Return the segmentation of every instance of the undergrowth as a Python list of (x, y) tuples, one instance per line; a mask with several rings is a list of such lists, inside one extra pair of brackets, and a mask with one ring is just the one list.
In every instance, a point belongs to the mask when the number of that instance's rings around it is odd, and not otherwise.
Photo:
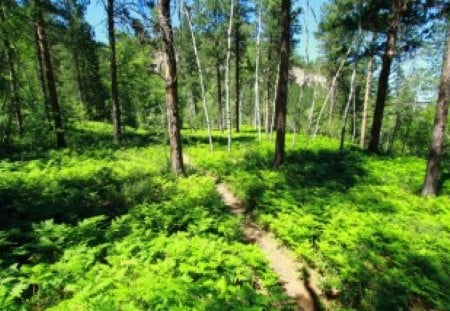
[[(236, 139), (230, 154), (226, 151), (226, 145), (219, 139), (214, 153), (207, 152), (207, 146), (199, 142), (186, 150), (194, 163), (204, 171), (208, 171), (226, 181), (237, 195), (243, 199), (251, 210), (251, 214), (261, 225), (269, 228), (303, 260), (323, 275), (322, 287), (325, 292), (337, 293), (340, 307), (347, 310), (449, 310), (450, 266), (450, 181), (445, 179), (448, 174), (448, 162), (442, 162), (443, 178), (439, 198), (421, 198), (419, 194), (425, 170), (425, 160), (414, 157), (388, 156), (370, 156), (352, 147), (341, 154), (338, 150), (338, 142), (327, 138), (318, 138), (313, 141), (304, 137), (297, 137), (294, 146), (292, 136), (287, 137), (288, 152), (285, 165), (280, 170), (272, 170), (273, 144), (264, 137), (262, 142), (258, 143), (254, 134), (252, 142), (248, 138), (251, 132), (241, 134), (245, 140)], [(203, 135), (184, 133), (196, 138)]]
[[(78, 147), (61, 151), (49, 150), (22, 150), (22, 154), (5, 158), (0, 163), (0, 306), (1, 310), (247, 310), (293, 309), (291, 303), (283, 294), (276, 277), (269, 268), (258, 248), (241, 242), (241, 218), (233, 217), (222, 204), (215, 190), (214, 179), (193, 174), (187, 178), (177, 179), (167, 172), (167, 146), (138, 143), (121, 148), (108, 144), (110, 128), (90, 122), (68, 132), (70, 140), (80, 142)], [(98, 132), (100, 140), (83, 141), (85, 129)]]

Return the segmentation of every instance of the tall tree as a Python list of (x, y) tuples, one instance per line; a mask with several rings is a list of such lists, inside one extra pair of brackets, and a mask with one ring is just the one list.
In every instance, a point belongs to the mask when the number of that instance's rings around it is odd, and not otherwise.
[(114, 19), (114, 0), (108, 0), (107, 5), (108, 26), (108, 30), (110, 50), (110, 63), (111, 85), (111, 95), (113, 107), (113, 116), (112, 114), (114, 129), (114, 138), (116, 144), (120, 144), (122, 141), (121, 111), (120, 107), (118, 87), (117, 71), (116, 50), (115, 28)]
[[(18, 83), (18, 79), (15, 66), (16, 64), (15, 57), (14, 48), (6, 32), (5, 31), (3, 40), (6, 58), (9, 70), (9, 79), (11, 95), (11, 100), (14, 108), (18, 131), (21, 136), (23, 133), (23, 120), (22, 113), (21, 104), (19, 96)], [(6, 1), (2, 5), (0, 15), (0, 20), (4, 23), (8, 20), (8, 16), (7, 12), (12, 9), (13, 2)]]
[(228, 151), (232, 150), (231, 149), (231, 120), (230, 97), (230, 90), (231, 86), (230, 79), (230, 68), (231, 48), (233, 19), (234, 11), (234, 0), (231, 0), (230, 4), (230, 8), (229, 25), (227, 33), (227, 38), (228, 45), (227, 45), (226, 68), (226, 77), (225, 75), (226, 83), (226, 116), (228, 144)]
[[(221, 57), (220, 48), (219, 35), (214, 35), (214, 40), (215, 64), (214, 62), (216, 73), (217, 99), (218, 111), (218, 120), (219, 130), (223, 133), (224, 127), (223, 105), (222, 98), (222, 88), (221, 65)], [(220, 22), (219, 17), (219, 12), (217, 8), (213, 9), (214, 21), (214, 27), (216, 30), (219, 29)]]
[(393, 0), (391, 6), (392, 16), (388, 20), (389, 28), (387, 34), (384, 53), (382, 59), (382, 65), (379, 77), (376, 101), (372, 127), (371, 130), (371, 137), (369, 143), (368, 150), (371, 152), (378, 152), (379, 142), (386, 98), (388, 91), (389, 76), (390, 74), (392, 62), (396, 53), (396, 46), (400, 23), (403, 12), (403, 8), (406, 3), (406, 0)]
[(360, 148), (364, 150), (365, 144), (365, 138), (366, 134), (367, 120), (369, 105), (369, 100), (371, 85), (372, 68), (373, 62), (373, 57), (370, 57), (368, 62), (367, 69), (366, 77), (365, 90), (363, 108), (362, 120), (361, 124), (360, 143)]
[[(391, 71), (391, 66), (395, 57), (414, 50), (423, 43), (424, 35), (430, 33), (431, 21), (437, 17), (436, 5), (444, 3), (444, 0), (419, 0), (415, 1), (403, 0), (369, 0), (356, 2), (352, 0), (336, 0), (324, 5), (324, 12), (320, 26), (322, 35), (325, 40), (328, 57), (332, 60), (343, 54), (346, 45), (361, 35), (367, 39), (370, 34), (377, 37), (376, 41), (358, 39), (361, 43), (351, 56), (353, 61), (368, 55), (382, 55), (382, 63), (378, 81), (377, 95), (368, 151), (373, 152), (378, 152), (385, 104), (389, 93), (389, 79)], [(376, 53), (368, 52), (374, 48)]]
[(276, 138), (275, 145), (275, 156), (273, 166), (277, 168), (284, 163), (285, 155), (285, 141), (286, 119), (287, 106), (288, 84), (289, 62), (290, 53), (291, 27), (291, 0), (281, 0), (281, 14), (280, 18), (281, 32), (280, 61), (279, 66), (279, 72), (277, 92), (276, 98), (275, 113)]
[(435, 195), (437, 194), (438, 186), (439, 168), (439, 164), (442, 156), (444, 143), (450, 96), (450, 33), (448, 25), (447, 27), (446, 52), (445, 50), (441, 75), (438, 98), (436, 106), (432, 142), (428, 159), (424, 183), (422, 191), (422, 196)]
[(178, 99), (177, 68), (173, 37), (173, 33), (170, 18), (170, 0), (160, 0), (158, 3), (158, 16), (160, 32), (162, 37), (166, 63), (166, 105), (168, 122), (168, 126), (170, 149), (170, 159), (172, 172), (177, 175), (182, 175), (184, 170), (183, 165), (182, 146), (180, 130), (181, 124), (179, 116)]
[(193, 29), (191, 17), (187, 5), (185, 5), (184, 8), (189, 27), (191, 32), (192, 42), (193, 47), (196, 60), (199, 77), (203, 107), (204, 112), (206, 121), (210, 150), (213, 151), (213, 147), (211, 131), (211, 127), (209, 115), (206, 100), (206, 93), (204, 83), (203, 74), (200, 57), (198, 52), (195, 34)]
[(349, 108), (349, 107), (353, 97), (354, 99), (355, 86), (354, 86), (356, 74), (356, 68), (354, 67), (352, 71), (350, 86), (348, 98), (344, 111), (344, 112), (343, 120), (341, 129), (340, 148), (339, 147), (340, 152), (342, 152), (344, 148), (345, 136), (347, 120), (348, 120)]
[(36, 16), (36, 21), (35, 23), (38, 43), (42, 52), (42, 58), (44, 70), (44, 74), (46, 79), (50, 104), (51, 106), (51, 111), (55, 129), (56, 137), (56, 145), (58, 148), (62, 148), (66, 147), (65, 135), (64, 130), (61, 112), (59, 104), (57, 89), (51, 56), (50, 47), (47, 36), (45, 21), (44, 22), (43, 7), (40, 0), (35, 0)]
[(240, 79), (241, 47), (241, 30), (240, 32), (241, 24), (241, 9), (240, 0), (236, 0), (235, 9), (236, 22), (234, 30), (234, 34), (235, 36), (234, 40), (235, 46), (234, 45), (235, 59), (235, 117), (235, 124), (236, 132), (239, 132), (240, 120), (239, 121), (240, 112), (239, 114), (240, 108)]
[(38, 33), (36, 23), (34, 27), (35, 39), (35, 43), (37, 63), (38, 76), (40, 84), (41, 92), (41, 96), (43, 101), (44, 107), (44, 115), (46, 120), (50, 122), (50, 116), (48, 99), (48, 95), (47, 88), (45, 80), (45, 74), (43, 62), (43, 52), (40, 47)]
[(261, 141), (261, 117), (260, 112), (259, 89), (259, 73), (260, 51), (260, 46), (261, 24), (261, 2), (259, 2), (258, 7), (257, 31), (256, 51), (255, 70), (255, 84), (254, 88), (255, 96), (255, 112), (257, 120), (258, 136), (258, 140)]

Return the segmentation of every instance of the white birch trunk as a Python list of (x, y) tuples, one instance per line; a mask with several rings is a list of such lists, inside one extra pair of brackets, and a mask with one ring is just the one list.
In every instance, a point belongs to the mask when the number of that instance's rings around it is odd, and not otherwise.
[(256, 52), (255, 71), (255, 84), (254, 88), (255, 94), (255, 114), (257, 126), (258, 134), (258, 141), (261, 142), (261, 117), (260, 113), (259, 90), (259, 70), (260, 48), (260, 33), (261, 31), (260, 27), (261, 23), (261, 3), (259, 3), (258, 12), (257, 38), (257, 43), (256, 41), (257, 48)]
[(371, 57), (368, 63), (366, 81), (364, 98), (363, 111), (362, 119), (361, 124), (360, 145), (360, 149), (364, 149), (365, 145), (365, 140), (367, 124), (367, 120), (369, 104), (369, 100), (371, 84), (372, 67), (373, 63), (373, 57)]
[(206, 95), (203, 78), (203, 74), (202, 70), (201, 63), (196, 43), (196, 39), (192, 24), (191, 17), (188, 10), (187, 6), (184, 6), (185, 12), (191, 33), (192, 41), (192, 43), (197, 64), (200, 83), (201, 88), (202, 100), (203, 107), (207, 126), (208, 136), (210, 148), (211, 151), (213, 151), (213, 147), (211, 131), (211, 127), (208, 110), (207, 107), (206, 99)]
[(230, 68), (231, 48), (232, 30), (234, 10), (234, 0), (231, 0), (230, 7), (230, 14), (229, 25), (227, 34), (228, 40), (226, 63), (226, 116), (228, 139), (228, 151), (231, 151), (231, 121), (230, 98)]
[(326, 106), (331, 96), (332, 91), (335, 86), (337, 79), (345, 63), (347, 58), (351, 51), (351, 46), (350, 46), (335, 75), (332, 80), (332, 82), (326, 97), (322, 106), (316, 122), (315, 130), (313, 135), (313, 139), (317, 136), (319, 129), (321, 117)]
[(343, 122), (341, 132), (340, 151), (342, 151), (344, 147), (345, 133), (346, 125), (348, 117), (349, 111), (349, 107), (351, 103), (353, 97), (354, 89), (354, 85), (356, 74), (356, 69), (354, 66), (352, 73), (349, 94), (345, 109), (344, 114)]

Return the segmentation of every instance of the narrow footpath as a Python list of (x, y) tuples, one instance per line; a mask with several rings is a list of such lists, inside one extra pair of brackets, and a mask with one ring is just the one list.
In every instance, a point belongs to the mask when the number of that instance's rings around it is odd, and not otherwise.
[[(281, 245), (272, 232), (262, 229), (247, 217), (243, 228), (245, 239), (258, 245), (269, 262), (270, 267), (275, 271), (278, 276), (279, 280), (288, 296), (294, 298), (298, 305), (300, 310), (309, 311), (318, 311), (322, 309), (319, 299), (320, 291), (315, 284), (317, 280), (309, 271), (305, 273), (306, 267), (297, 262), (289, 250)], [(223, 183), (217, 183), (216, 188), (226, 206), (236, 215), (245, 214), (246, 210), (243, 202), (236, 198), (227, 186)], [(308, 278), (301, 278), (302, 275), (309, 274)]]
[[(308, 268), (304, 265), (298, 262), (292, 252), (282, 245), (272, 232), (262, 229), (247, 216), (245, 204), (235, 196), (225, 183), (216, 183), (216, 190), (220, 195), (225, 206), (227, 206), (234, 215), (245, 215), (245, 221), (243, 231), (246, 241), (257, 244), (268, 261), (271, 268), (277, 275), (287, 295), (295, 300), (298, 306), (298, 310), (311, 311), (320, 311), (327, 307), (327, 302), (323, 294), (318, 287), (319, 281), (319, 277), (318, 273)], [(189, 157), (184, 155), (184, 161), (188, 166), (195, 167)]]

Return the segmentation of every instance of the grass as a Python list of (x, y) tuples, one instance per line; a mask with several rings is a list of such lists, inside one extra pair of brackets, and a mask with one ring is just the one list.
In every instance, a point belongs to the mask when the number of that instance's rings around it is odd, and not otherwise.
[(193, 174), (183, 179), (177, 179), (169, 173), (167, 160), (168, 148), (145, 137), (151, 133), (131, 132), (126, 147), (113, 147), (110, 127), (96, 123), (82, 123), (69, 128), (68, 139), (76, 146), (62, 151), (41, 148), (37, 151), (25, 145), (14, 153), (4, 154), (0, 164), (0, 295), (0, 310), (248, 310), (293, 309), (257, 247), (243, 243), (241, 237), (241, 219), (230, 215), (216, 192), (213, 178)]
[[(448, 162), (443, 163), (443, 179), (440, 196), (436, 198), (421, 198), (418, 194), (422, 185), (425, 161), (417, 157), (370, 156), (353, 148), (342, 153), (338, 152), (338, 141), (322, 138), (311, 141), (304, 137), (297, 138), (296, 145), (292, 146), (292, 136), (287, 138), (288, 151), (285, 165), (278, 171), (271, 170), (273, 144), (265, 140), (260, 144), (247, 138), (251, 133), (242, 133), (243, 140), (237, 139), (231, 154), (226, 153), (224, 144), (218, 139), (215, 153), (209, 153), (206, 145), (198, 144), (186, 150), (197, 166), (218, 176), (230, 184), (236, 194), (247, 202), (252, 211), (252, 216), (262, 225), (269, 228), (293, 250), (299, 258), (307, 262), (325, 277), (321, 287), (326, 291), (339, 293), (338, 300), (341, 308), (359, 310), (424, 310), (428, 309), (449, 310), (448, 289), (450, 285), (450, 181), (445, 179), (448, 169)], [(204, 134), (194, 134), (196, 139)]]

